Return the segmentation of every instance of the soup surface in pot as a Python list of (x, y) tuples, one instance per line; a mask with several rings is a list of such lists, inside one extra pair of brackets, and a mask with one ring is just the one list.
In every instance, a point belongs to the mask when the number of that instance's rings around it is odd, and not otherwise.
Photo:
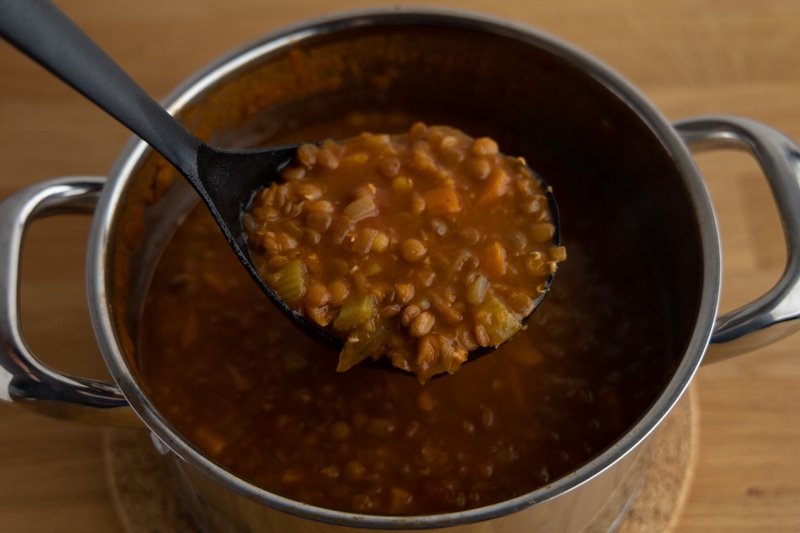
[(667, 374), (672, 355), (668, 321), (656, 265), (645, 253), (629, 254), (639, 235), (604, 206), (600, 194), (578, 195), (569, 187), (560, 204), (570, 258), (559, 270), (558, 279), (524, 331), (494, 353), (464, 366), (457, 374), (421, 384), (416, 379), (358, 365), (345, 373), (336, 373), (336, 357), (304, 337), (265, 298), (239, 264), (204, 207), (196, 207), (166, 247), (149, 288), (140, 331), (138, 364), (147, 394), (176, 429), (214, 460), (252, 483), (287, 496), (324, 507), (364, 513), (400, 515), (440, 513), (478, 507), (517, 496), (543, 486), (583, 464), (614, 442), (644, 411), (655, 398)]

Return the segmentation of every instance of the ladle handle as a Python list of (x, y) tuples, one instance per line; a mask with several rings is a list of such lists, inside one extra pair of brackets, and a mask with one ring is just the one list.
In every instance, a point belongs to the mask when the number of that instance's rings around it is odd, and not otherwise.
[(106, 179), (81, 177), (77, 178), (62, 178), (41, 183), (22, 190), (0, 203), (0, 399), (41, 414), (78, 422), (107, 425), (142, 426), (120, 390), (115, 384), (67, 375), (43, 364), (30, 350), (22, 334), (19, 310), (19, 278), (21, 254), (27, 228), (36, 219), (59, 214), (92, 214)]
[(13, 45), (92, 101), (144, 140), (191, 180), (197, 175), (197, 154), (200, 142), (128, 76), (109, 56), (57, 7), (47, 0), (0, 0), (0, 35)]
[(748, 151), (758, 161), (769, 183), (782, 221), (787, 253), (787, 263), (781, 278), (768, 292), (751, 302), (718, 318), (704, 362), (712, 362), (755, 350), (783, 338), (800, 329), (800, 237), (800, 147), (785, 135), (759, 122), (743, 118), (726, 116), (710, 116), (689, 119), (675, 123), (675, 127), (692, 150), (699, 151), (723, 148), (732, 148)]

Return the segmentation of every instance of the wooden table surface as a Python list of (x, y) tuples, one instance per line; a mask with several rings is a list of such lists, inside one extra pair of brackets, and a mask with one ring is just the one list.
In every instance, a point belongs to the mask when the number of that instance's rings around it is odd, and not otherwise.
[[(640, 88), (670, 120), (707, 113), (737, 114), (764, 121), (800, 141), (800, 3), (796, 0), (493, 0), (441, 0), (438, 5), (486, 12), (535, 26), (570, 41), (611, 65)], [(701, 369), (695, 381), (701, 421), (694, 480), (676, 532), (800, 532), (800, 354), (796, 353), (800, 334), (753, 353)], [(289, 23), (333, 11), (375, 5), (367, 0), (341, 0), (336, 4), (310, 0), (136, 0), (58, 0), (60, 5), (158, 100), (181, 81), (219, 55), (263, 33)], [(5, 404), (0, 406), (0, 531), (33, 532), (112, 532), (121, 531), (107, 491), (102, 454), (102, 429), (46, 419)], [(0, 199), (29, 184), (64, 175), (105, 175), (129, 134), (120, 126), (5, 43), (0, 43)], [(22, 314), (24, 331), (33, 350), (52, 366), (80, 375), (103, 378), (107, 375), (91, 332), (84, 289), (84, 257), (89, 218), (63, 217), (34, 224), (23, 259)], [(785, 261), (781, 229), (767, 186), (757, 166), (744, 153), (716, 152), (698, 157), (720, 219), (724, 257), (723, 309), (730, 309), (762, 293), (778, 279)]]

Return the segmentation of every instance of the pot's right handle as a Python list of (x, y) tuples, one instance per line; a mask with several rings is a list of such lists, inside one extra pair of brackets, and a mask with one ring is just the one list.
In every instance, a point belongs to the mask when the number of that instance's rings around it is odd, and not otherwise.
[(6, 401), (41, 414), (78, 422), (130, 426), (142, 426), (119, 388), (112, 383), (70, 376), (46, 366), (30, 350), (22, 334), (19, 313), (19, 267), (25, 233), (31, 222), (42, 217), (70, 213), (92, 214), (104, 182), (104, 178), (81, 177), (56, 179), (31, 186), (18, 192), (0, 203), (0, 401)]
[(706, 116), (675, 122), (675, 127), (691, 149), (697, 151), (721, 148), (732, 148), (746, 150), (758, 161), (770, 185), (782, 222), (787, 251), (787, 262), (785, 270), (780, 279), (768, 292), (751, 302), (718, 318), (704, 362), (712, 362), (754, 350), (776, 341), (800, 329), (800, 278), (800, 148), (790, 139), (774, 129), (759, 122), (738, 117), (722, 116)]

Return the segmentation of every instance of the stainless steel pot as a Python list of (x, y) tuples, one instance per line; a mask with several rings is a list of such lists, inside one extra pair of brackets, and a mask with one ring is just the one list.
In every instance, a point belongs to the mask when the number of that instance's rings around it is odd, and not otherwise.
[[(429, 121), (440, 121), (498, 137), (506, 150), (543, 164), (571, 165), (583, 169), (580, 183), (570, 182), (569, 173), (554, 180), (564, 219), (584, 228), (602, 223), (604, 209), (618, 209), (644, 239), (633, 240), (621, 227), (617, 245), (631, 245), (631, 253), (649, 253), (659, 262), (675, 356), (658, 398), (630, 429), (592, 461), (547, 486), (510, 501), (463, 512), (429, 516), (399, 517), (358, 515), (319, 508), (279, 496), (249, 484), (208, 459), (172, 427), (144, 393), (136, 368), (136, 340), (143, 295), (162, 246), (197, 199), (180, 179), (172, 181), (161, 160), (139, 141), (130, 141), (107, 178), (61, 178), (27, 188), (0, 204), (0, 277), (3, 289), (0, 318), (0, 398), (40, 413), (82, 422), (148, 426), (159, 451), (175, 458), (176, 477), (201, 524), (211, 531), (337, 531), (447, 528), (451, 532), (607, 531), (624, 510), (641, 477), (641, 456), (649, 436), (683, 394), (700, 364), (761, 347), (799, 328), (800, 296), (798, 285), (800, 238), (800, 151), (790, 139), (762, 124), (735, 117), (704, 117), (670, 124), (634, 88), (598, 61), (564, 43), (529, 28), (484, 16), (448, 11), (391, 8), (345, 14), (312, 21), (271, 34), (215, 62), (177, 90), (165, 105), (195, 132), (219, 144), (234, 145), (340, 119), (345, 111), (390, 113), (399, 110)], [(43, 365), (28, 349), (19, 327), (17, 286), (20, 255), (26, 228), (39, 217), (76, 212), (94, 214), (87, 266), (90, 306), (97, 339), (115, 384), (69, 376)], [(788, 267), (778, 284), (761, 298), (725, 316), (717, 317), (721, 278), (720, 244), (713, 208), (688, 149), (745, 148), (759, 161), (772, 188), (784, 224), (788, 253)]]

